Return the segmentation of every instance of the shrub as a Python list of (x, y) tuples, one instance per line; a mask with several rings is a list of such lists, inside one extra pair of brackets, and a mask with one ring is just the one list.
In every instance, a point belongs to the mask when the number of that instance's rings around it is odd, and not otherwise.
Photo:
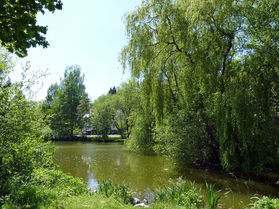
[(154, 141), (152, 136), (153, 128), (153, 121), (154, 119), (151, 114), (149, 116), (147, 113), (141, 112), (134, 115), (133, 114), (134, 120), (134, 125), (132, 129), (131, 134), (128, 140), (127, 141), (127, 145), (129, 149), (136, 152), (141, 153), (149, 154), (154, 152), (153, 149)]
[(165, 155), (180, 159), (189, 163), (207, 164), (212, 163), (216, 163), (216, 159), (218, 156), (217, 152), (218, 148), (215, 142), (215, 129), (209, 122), (204, 120), (199, 114), (194, 115), (193, 113), (182, 110), (177, 110), (167, 115), (160, 126), (156, 127), (155, 132), (155, 143), (154, 150), (159, 153)]
[(32, 207), (36, 208), (40, 205), (45, 205), (50, 204), (50, 202), (56, 199), (66, 197), (83, 194), (88, 192), (88, 190), (84, 184), (80, 179), (69, 176), (63, 173), (62, 171), (45, 169), (36, 169), (32, 173), (28, 179), (23, 175), (14, 175), (13, 178), (10, 178), (8, 184), (10, 187), (10, 193), (3, 198), (2, 199), (2, 204), (5, 204), (5, 207), (11, 206), (13, 208), (17, 206), (22, 207)]
[(272, 199), (268, 197), (265, 196), (263, 197), (254, 203), (252, 208), (250, 209), (278, 209), (279, 207), (279, 198), (275, 199)]

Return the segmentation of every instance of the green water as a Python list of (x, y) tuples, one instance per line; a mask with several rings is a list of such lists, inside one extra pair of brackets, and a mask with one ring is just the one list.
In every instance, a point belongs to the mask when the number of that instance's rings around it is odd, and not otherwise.
[[(206, 170), (201, 170), (190, 168), (175, 161), (159, 156), (146, 156), (133, 153), (126, 150), (124, 145), (120, 143), (91, 143), (69, 142), (58, 142), (54, 143), (57, 148), (55, 155), (55, 163), (58, 164), (63, 171), (76, 177), (80, 177), (87, 183), (88, 187), (93, 189), (97, 186), (99, 182), (105, 179), (111, 179), (113, 183), (123, 183), (128, 185), (135, 192), (137, 196), (146, 198), (152, 201), (152, 191), (157, 188), (167, 186), (170, 180), (180, 177), (191, 180), (198, 184), (203, 184), (206, 182), (216, 184), (217, 189), (221, 189), (224, 192), (230, 191), (222, 200), (221, 208), (243, 208), (248, 207), (251, 202), (253, 202), (253, 197), (261, 195), (270, 195), (274, 197), (279, 197), (279, 187), (273, 186), (252, 181), (246, 181), (223, 173)], [(203, 188), (202, 192), (205, 192)]]

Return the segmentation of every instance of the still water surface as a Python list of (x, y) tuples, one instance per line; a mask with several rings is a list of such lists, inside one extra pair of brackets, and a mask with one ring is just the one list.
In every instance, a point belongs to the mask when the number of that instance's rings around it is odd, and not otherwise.
[[(193, 181), (198, 184), (205, 184), (205, 182), (216, 184), (217, 189), (221, 189), (224, 192), (230, 192), (222, 200), (222, 204), (223, 208), (244, 208), (249, 206), (253, 200), (253, 197), (261, 195), (270, 195), (274, 197), (279, 197), (279, 187), (264, 184), (251, 181), (246, 181), (223, 173), (206, 170), (201, 170), (190, 168), (176, 161), (160, 156), (146, 156), (133, 153), (126, 150), (124, 145), (120, 143), (94, 143), (72, 142), (55, 142), (54, 144), (57, 148), (55, 155), (55, 163), (58, 164), (63, 171), (73, 176), (82, 178), (89, 188), (95, 189), (100, 181), (107, 179), (111, 179), (113, 183), (120, 184), (126, 184), (140, 197), (152, 200), (152, 191), (160, 187), (167, 186), (170, 180), (180, 177)], [(203, 188), (202, 192), (205, 192)]]

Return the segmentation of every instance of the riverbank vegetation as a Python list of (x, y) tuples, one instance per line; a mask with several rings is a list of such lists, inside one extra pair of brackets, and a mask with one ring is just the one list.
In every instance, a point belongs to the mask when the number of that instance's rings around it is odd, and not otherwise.
[(81, 180), (66, 175), (56, 169), (53, 159), (54, 148), (50, 144), (45, 142), (45, 136), (50, 132), (40, 108), (40, 104), (26, 99), (23, 91), (30, 88), (29, 84), (24, 82), (12, 83), (9, 78), (9, 74), (13, 67), (10, 54), (1, 48), (0, 55), (0, 105), (0, 168), (0, 204), (2, 208), (29, 207), (35, 208), (39, 205), (47, 204), (54, 199), (60, 197), (73, 195), (77, 195), (83, 193), (87, 190)]
[[(217, 167), (226, 171), (244, 174), (248, 176), (272, 172), (278, 172), (279, 168), (279, 33), (279, 2), (263, 0), (248, 1), (158, 0), (143, 1), (140, 7), (126, 16), (127, 32), (129, 41), (122, 51), (121, 60), (124, 66), (131, 74), (131, 80), (91, 103), (86, 92), (80, 67), (76, 65), (67, 67), (60, 83), (50, 86), (46, 99), (42, 102), (35, 102), (25, 97), (25, 89), (32, 89), (27, 82), (12, 83), (8, 75), (14, 68), (10, 55), (5, 49), (0, 49), (0, 207), (5, 208), (47, 208), (51, 207), (82, 208), (132, 208), (130, 192), (126, 187), (107, 183), (100, 184), (97, 194), (88, 190), (81, 180), (67, 175), (58, 169), (53, 160), (54, 148), (45, 139), (71, 137), (76, 133), (83, 133), (85, 127), (91, 126), (106, 141), (110, 130), (114, 126), (122, 138), (127, 138), (126, 145), (131, 150), (142, 153), (157, 153), (200, 166)], [(21, 56), (25, 56), (29, 47), (39, 45), (46, 47), (48, 44), (42, 35), (46, 33), (46, 28), (34, 25), (37, 12), (42, 12), (46, 9), (52, 12), (63, 7), (61, 1), (37, 1), (34, 8), (27, 2), (32, 11), (26, 12), (22, 8), (21, 3), (6, 3), (0, 6), (8, 14), (0, 17), (0, 42), (6, 49)], [(208, 187), (208, 202), (204, 201), (198, 188), (188, 182), (176, 183), (171, 187), (155, 192), (155, 201), (149, 208), (217, 208), (219, 196), (214, 193), (213, 187)], [(253, 204), (252, 208), (279, 208), (279, 200), (264, 197)], [(24, 11), (10, 17), (16, 5), (20, 8), (15, 11)], [(12, 21), (18, 18), (23, 21), (19, 23)]]
[[(1, 58), (1, 90), (0, 94), (1, 108), (1, 115), (0, 126), (1, 130), (0, 151), (1, 164), (0, 177), (0, 204), (2, 208), (111, 208), (133, 208), (132, 202), (133, 194), (125, 185), (113, 185), (109, 180), (99, 184), (96, 193), (87, 189), (85, 184), (79, 179), (67, 175), (57, 169), (53, 162), (53, 155), (54, 149), (52, 145), (44, 141), (45, 138), (51, 131), (44, 119), (44, 114), (42, 114), (40, 104), (26, 99), (23, 93), (24, 83), (11, 83), (8, 76), (10, 71), (13, 67), (8, 54), (2, 51)], [(210, 206), (210, 201), (206, 202), (200, 191), (199, 187), (189, 182), (180, 179), (167, 188), (158, 190), (155, 194), (155, 202), (149, 205), (150, 208), (215, 208)], [(278, 199), (272, 199), (265, 197), (254, 204), (254, 208), (260, 208), (267, 205), (271, 208), (278, 208)], [(208, 199), (216, 206), (218, 203), (218, 196), (216, 196), (214, 191), (210, 190)]]

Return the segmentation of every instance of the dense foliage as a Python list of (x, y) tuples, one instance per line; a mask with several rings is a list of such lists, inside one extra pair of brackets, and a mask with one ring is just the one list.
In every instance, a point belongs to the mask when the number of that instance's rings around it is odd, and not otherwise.
[(130, 136), (134, 122), (136, 118), (132, 116), (135, 109), (136, 110), (139, 105), (139, 89), (134, 82), (130, 81), (129, 83), (125, 83), (120, 86), (117, 90), (114, 88), (109, 91), (107, 95), (100, 96), (99, 98), (95, 100), (92, 106), (92, 116), (91, 114), (93, 128), (96, 134), (102, 135), (102, 138), (106, 140), (112, 128), (115, 128), (117, 133), (120, 134), (122, 139), (125, 139)]
[(48, 143), (44, 142), (45, 137), (50, 130), (45, 122), (39, 103), (30, 101), (25, 98), (22, 90), (24, 87), (22, 82), (18, 83), (11, 83), (9, 77), (9, 73), (13, 68), (10, 56), (3, 50), (1, 50), (0, 59), (0, 144), (0, 207), (6, 208), (25, 207), (31, 207), (36, 208), (40, 205), (47, 204), (52, 200), (58, 197), (74, 195), (88, 192), (81, 180), (65, 175), (61, 171), (57, 171), (53, 162), (53, 156), (54, 148)]
[(39, 45), (43, 46), (44, 48), (49, 45), (44, 35), (46, 34), (47, 30), (47, 26), (43, 26), (37, 25), (36, 15), (40, 12), (43, 14), (47, 11), (54, 12), (56, 9), (61, 10), (62, 8), (62, 2), (59, 0), (29, 0), (23, 1), (6, 0), (1, 2), (0, 7), (0, 39), (1, 45), (8, 49), (11, 52), (15, 53), (19, 56), (27, 56), (27, 49)]
[[(22, 82), (12, 83), (8, 76), (13, 67), (10, 55), (1, 49), (0, 56), (0, 208), (37, 208), (41, 206), (49, 207), (53, 201), (65, 198), (92, 197), (93, 193), (88, 191), (81, 180), (69, 176), (57, 170), (53, 162), (54, 147), (44, 141), (47, 136), (53, 138), (72, 138), (75, 130), (82, 132), (92, 122), (94, 128), (105, 140), (112, 126), (117, 128), (122, 138), (128, 138), (127, 145), (130, 149), (139, 152), (156, 152), (196, 164), (219, 165), (228, 170), (259, 174), (265, 171), (278, 169), (279, 163), (279, 22), (279, 2), (275, 0), (237, 0), (233, 1), (173, 0), (143, 0), (141, 7), (127, 15), (127, 30), (129, 42), (122, 52), (123, 66), (129, 69), (133, 80), (117, 89), (110, 89), (109, 94), (96, 100), (91, 111), (90, 101), (85, 90), (84, 79), (79, 66), (67, 67), (61, 82), (50, 86), (47, 97), (43, 103), (27, 100), (23, 92), (24, 86)], [(36, 25), (37, 12), (54, 11), (62, 8), (61, 0), (31, 1), (20, 2), (7, 0), (0, 5), (0, 43), (8, 50), (20, 56), (25, 56), (29, 47), (38, 45), (49, 46), (44, 36), (47, 28)], [(156, 202), (150, 208), (201, 208), (205, 205), (198, 189), (188, 182), (179, 181), (170, 187), (155, 193)], [(96, 197), (101, 199), (102, 208), (103, 199), (113, 197), (114, 207), (128, 208), (132, 200), (131, 193), (126, 186), (114, 185), (109, 180), (100, 184)], [(279, 208), (278, 200), (264, 197), (254, 203), (253, 208)], [(217, 208), (220, 197), (215, 194), (212, 186), (207, 186), (208, 208)]]
[(137, 108), (139, 99), (138, 94), (139, 89), (134, 84), (134, 82), (130, 81), (132, 82), (122, 84), (117, 90), (117, 93), (113, 95), (109, 96), (108, 102), (110, 103), (113, 111), (113, 124), (117, 129), (122, 138), (125, 139), (130, 136), (133, 125), (133, 120), (131, 116), (133, 110)]
[(232, 170), (247, 173), (261, 173), (269, 169), (278, 169), (279, 117), (279, 68), (279, 38), (279, 18), (278, 14), (279, 2), (262, 0), (251, 1), (247, 0), (242, 1), (164, 0), (142, 1), (141, 7), (126, 16), (129, 44), (122, 50), (122, 58), (123, 66), (128, 68), (140, 87), (141, 107), (135, 112), (137, 120), (134, 124), (129, 143), (133, 145), (134, 149), (142, 149), (142, 145), (150, 144), (152, 149), (160, 153), (180, 158), (193, 163), (221, 165), (225, 170)]
[(47, 96), (43, 103), (42, 108), (45, 114), (45, 118), (48, 119), (50, 127), (52, 131), (50, 138), (72, 138), (74, 133), (74, 129), (83, 129), (88, 122), (86, 114), (89, 114), (90, 108), (90, 101), (86, 92), (85, 93), (84, 77), (81, 73), (81, 70), (79, 66), (71, 66), (66, 68), (64, 75), (64, 77), (59, 84), (56, 83), (51, 85), (48, 90)]
[(268, 197), (265, 196), (259, 199), (254, 203), (252, 208), (250, 209), (263, 209), (261, 208), (270, 209), (274, 209), (279, 208), (279, 201), (278, 197), (277, 199), (272, 199)]
[(95, 100), (93, 104), (92, 121), (92, 125), (94, 130), (97, 135), (101, 135), (103, 140), (106, 141), (108, 138), (108, 134), (110, 133), (113, 123), (112, 118), (113, 120), (112, 110), (111, 105), (107, 102), (107, 98), (106, 96), (102, 96)]
[(31, 174), (32, 170), (38, 167), (50, 167), (52, 164), (49, 154), (50, 153), (49, 146), (43, 143), (41, 138), (43, 121), (41, 119), (40, 114), (36, 105), (26, 100), (20, 88), (20, 84), (11, 84), (8, 78), (8, 74), (12, 66), (7, 55), (1, 51), (1, 64), (0, 73), (1, 77), (0, 86), (1, 89), (0, 94), (0, 126), (1, 130), (0, 137), (0, 164), (1, 162), (0, 178), (1, 184), (0, 193), (4, 195), (9, 193), (12, 188), (11, 183), (12, 179), (19, 176), (24, 176), (26, 177)]

